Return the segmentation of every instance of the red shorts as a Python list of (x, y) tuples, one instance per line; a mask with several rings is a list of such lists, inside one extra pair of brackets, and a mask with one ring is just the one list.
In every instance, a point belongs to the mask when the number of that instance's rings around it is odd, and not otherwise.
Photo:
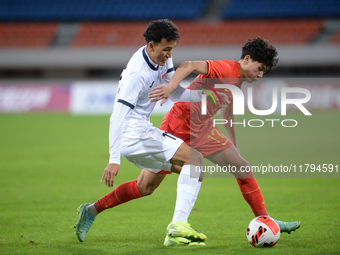
[(185, 142), (193, 148), (202, 153), (203, 157), (206, 157), (218, 151), (220, 151), (228, 148), (232, 146), (232, 142), (216, 127), (213, 126), (213, 122), (207, 122), (209, 123), (204, 126), (203, 125), (203, 129), (198, 137), (192, 138), (190, 139), (190, 143)]
[[(177, 130), (175, 133), (171, 128), (168, 121), (168, 114), (166, 114), (161, 124), (160, 129), (176, 136), (184, 140), (184, 142), (201, 153), (202, 153), (203, 157), (206, 157), (214, 153), (228, 148), (232, 146), (232, 142), (216, 127), (214, 127), (212, 121), (208, 121), (203, 127), (201, 132), (199, 136), (190, 139), (190, 132)], [(163, 170), (157, 173), (164, 174), (172, 173), (167, 171)]]
[(232, 142), (216, 127), (214, 127), (212, 122), (208, 122), (202, 129), (199, 136), (190, 139), (190, 134), (183, 134), (183, 132), (178, 133), (171, 130), (170, 126), (166, 124), (168, 120), (164, 119), (161, 125), (160, 129), (165, 131), (176, 136), (184, 140), (184, 142), (201, 153), (202, 153), (203, 157), (209, 156), (215, 152), (223, 150), (232, 146)]

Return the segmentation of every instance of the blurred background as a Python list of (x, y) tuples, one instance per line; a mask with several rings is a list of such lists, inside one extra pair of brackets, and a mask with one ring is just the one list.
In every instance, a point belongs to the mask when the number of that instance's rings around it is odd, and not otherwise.
[[(122, 70), (134, 52), (145, 43), (143, 33), (150, 20), (165, 18), (171, 19), (179, 28), (181, 38), (173, 54), (175, 68), (184, 60), (215, 60), (220, 59), (239, 60), (241, 52), (241, 46), (249, 39), (260, 36), (266, 38), (277, 47), (279, 54), (279, 64), (277, 70), (266, 73), (266, 77), (340, 78), (340, 0), (288, 0), (284, 1), (268, 0), (194, 0), (162, 2), (154, 0), (61, 0), (57, 1), (45, 0), (0, 0), (0, 112), (55, 111), (70, 111), (76, 113), (106, 113), (111, 111), (117, 80)], [(340, 108), (339, 86), (333, 86), (329, 95), (334, 95), (329, 108)]]

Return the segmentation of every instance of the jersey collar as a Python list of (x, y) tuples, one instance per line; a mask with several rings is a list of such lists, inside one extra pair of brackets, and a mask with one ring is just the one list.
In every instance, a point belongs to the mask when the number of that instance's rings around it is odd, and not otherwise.
[(144, 58), (147, 63), (151, 69), (155, 71), (158, 70), (159, 65), (158, 65), (151, 60), (147, 54), (145, 50), (145, 48), (143, 48), (143, 52), (142, 50), (143, 56)]

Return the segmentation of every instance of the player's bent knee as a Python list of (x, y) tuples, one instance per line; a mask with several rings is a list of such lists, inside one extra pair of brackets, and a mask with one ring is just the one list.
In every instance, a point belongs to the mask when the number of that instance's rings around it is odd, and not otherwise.
[(240, 163), (237, 167), (238, 171), (234, 172), (233, 175), (237, 178), (244, 178), (248, 176), (251, 171), (251, 168), (249, 162), (243, 159), (242, 159)]
[(149, 188), (145, 188), (147, 189), (140, 190), (141, 195), (144, 197), (144, 196), (148, 196), (152, 194), (153, 193), (155, 189)]
[(158, 186), (159, 185), (155, 185), (139, 186), (137, 184), (138, 189), (140, 192), (142, 196), (146, 196), (151, 195)]
[(190, 152), (190, 160), (189, 164), (192, 165), (199, 166), (203, 166), (203, 161), (204, 159), (202, 153), (201, 153), (194, 149), (193, 148)]
[(249, 169), (250, 165), (249, 162), (243, 159), (242, 162), (243, 160), (242, 165), (244, 167), (248, 167)]
[(235, 161), (231, 164), (233, 165), (238, 169), (245, 168), (249, 168), (250, 165), (248, 161), (245, 160), (241, 157), (237, 158), (239, 159), (235, 159)]
[(140, 175), (137, 180), (137, 187), (142, 196), (146, 196), (151, 195), (154, 191), (160, 184), (164, 178), (164, 176), (163, 175), (159, 175), (152, 173), (147, 170), (143, 169)]

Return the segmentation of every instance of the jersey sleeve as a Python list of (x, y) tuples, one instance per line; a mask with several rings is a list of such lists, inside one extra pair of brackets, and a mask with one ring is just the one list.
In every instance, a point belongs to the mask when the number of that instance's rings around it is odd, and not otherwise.
[(205, 76), (210, 77), (211, 71), (211, 61), (210, 60), (206, 60), (207, 66), (208, 64), (208, 70), (206, 75), (205, 73)]
[(171, 57), (167, 62), (167, 70), (166, 75), (164, 79), (164, 83), (169, 83), (171, 78), (172, 78), (173, 74), (174, 76), (175, 71), (172, 59)]
[(173, 101), (176, 102), (178, 101), (183, 102), (200, 102), (202, 97), (202, 91), (200, 90), (192, 90), (183, 88), (181, 85), (178, 85), (177, 87), (172, 93), (169, 98)]
[(109, 150), (110, 156), (109, 161), (110, 165), (112, 163), (120, 164), (120, 146), (122, 134), (122, 128), (125, 117), (131, 109), (126, 104), (117, 102), (115, 105), (113, 112), (110, 118), (109, 139)]
[(138, 72), (134, 72), (129, 74), (123, 73), (122, 78), (119, 83), (117, 94), (118, 94), (118, 99), (117, 101), (124, 104), (128, 106), (132, 109), (136, 106), (140, 93), (144, 90), (145, 84), (145, 80), (142, 75), (141, 76)]
[(214, 61), (212, 60), (207, 60), (208, 67), (208, 71), (206, 75), (206, 77), (211, 78), (238, 78), (236, 77), (231, 77), (234, 76), (232, 68), (228, 63), (221, 60)]

